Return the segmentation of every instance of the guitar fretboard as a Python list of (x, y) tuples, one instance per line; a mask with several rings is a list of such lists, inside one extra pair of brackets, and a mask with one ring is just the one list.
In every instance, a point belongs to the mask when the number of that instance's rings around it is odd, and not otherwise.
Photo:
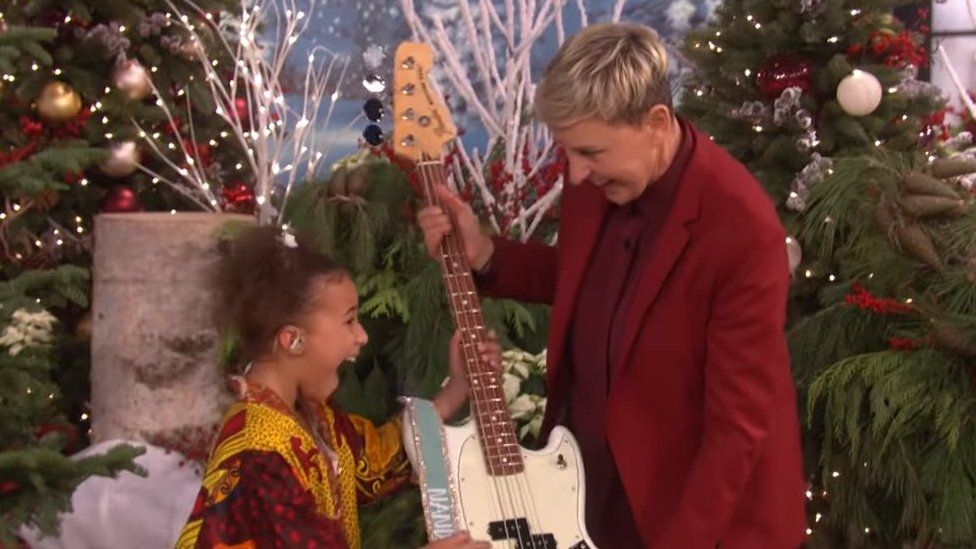
[[(480, 301), (459, 234), (455, 231), (448, 235), (442, 243), (438, 258), (442, 268), (442, 275), (448, 302), (455, 325), (461, 333), (461, 350), (469, 382), (471, 407), (477, 427), (487, 469), (491, 476), (509, 475), (522, 472), (524, 468), (521, 452), (505, 399), (500, 372), (481, 360), (477, 345), (487, 339), (487, 331), (484, 325)], [(423, 182), (425, 198), (428, 204), (439, 204), (433, 191), (435, 185), (445, 185), (446, 178), (443, 164), (438, 159), (419, 163), (417, 168)]]

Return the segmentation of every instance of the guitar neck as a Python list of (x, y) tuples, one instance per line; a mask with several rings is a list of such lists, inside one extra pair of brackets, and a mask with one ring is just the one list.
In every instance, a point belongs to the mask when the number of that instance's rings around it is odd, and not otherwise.
[[(521, 452), (507, 405), (501, 380), (501, 373), (481, 359), (477, 344), (487, 341), (487, 331), (484, 324), (480, 301), (460, 236), (455, 230), (444, 239), (438, 255), (448, 304), (455, 324), (461, 334), (461, 353), (466, 369), (470, 390), (471, 407), (478, 430), (488, 472), (495, 477), (523, 472), (524, 468)], [(440, 205), (433, 190), (436, 185), (444, 185), (446, 181), (444, 166), (439, 159), (418, 163), (418, 170), (422, 177), (426, 204)]]

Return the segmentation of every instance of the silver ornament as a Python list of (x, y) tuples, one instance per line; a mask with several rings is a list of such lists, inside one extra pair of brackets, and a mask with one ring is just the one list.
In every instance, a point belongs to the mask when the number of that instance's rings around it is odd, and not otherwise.
[(135, 172), (138, 166), (140, 158), (139, 151), (136, 143), (131, 140), (126, 140), (115, 144), (110, 147), (110, 155), (99, 166), (102, 172), (111, 177), (125, 177)]
[(134, 59), (130, 59), (123, 62), (116, 67), (113, 76), (113, 81), (116, 87), (121, 91), (123, 91), (130, 100), (137, 101), (141, 100), (148, 96), (152, 90), (152, 83), (150, 79), (149, 73), (139, 61)]

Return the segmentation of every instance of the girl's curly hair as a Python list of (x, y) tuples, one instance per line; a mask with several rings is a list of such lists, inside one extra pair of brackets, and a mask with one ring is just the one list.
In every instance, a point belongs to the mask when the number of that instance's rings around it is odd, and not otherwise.
[(269, 226), (244, 228), (236, 237), (221, 244), (221, 255), (214, 278), (214, 287), (218, 295), (216, 317), (221, 326), (236, 333), (242, 342), (243, 362), (252, 361), (272, 351), (275, 336), (283, 326), (294, 323), (311, 309), (314, 284), (319, 277), (337, 279), (349, 275), (346, 268), (326, 255), (314, 251), (302, 235), (297, 235), (293, 242), (288, 242), (277, 228)]

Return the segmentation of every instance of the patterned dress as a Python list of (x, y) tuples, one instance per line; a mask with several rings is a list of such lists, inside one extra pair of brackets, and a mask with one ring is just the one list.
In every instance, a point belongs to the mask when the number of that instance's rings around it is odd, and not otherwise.
[(371, 502), (396, 490), (409, 479), (410, 468), (400, 440), (400, 426), (396, 420), (377, 427), (364, 418), (340, 413), (325, 404), (304, 406), (312, 427), (310, 432), (276, 393), (255, 383), (238, 379), (240, 398), (226, 413), (207, 464), (201, 488), (190, 516), (177, 543), (177, 548), (262, 548), (295, 547), (349, 549), (360, 549), (357, 505)]

